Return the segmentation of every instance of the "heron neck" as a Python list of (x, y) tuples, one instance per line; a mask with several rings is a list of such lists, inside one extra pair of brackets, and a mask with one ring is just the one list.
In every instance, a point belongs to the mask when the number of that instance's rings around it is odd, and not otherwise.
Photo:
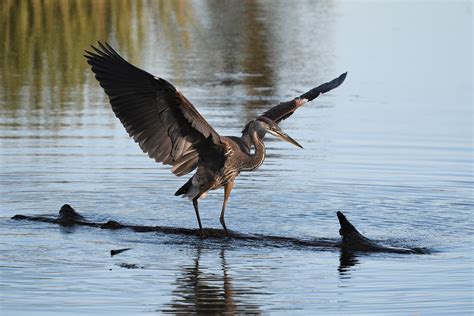
[(257, 132), (255, 129), (251, 129), (249, 134), (251, 141), (255, 148), (254, 153), (249, 155), (249, 158), (245, 164), (244, 169), (245, 170), (249, 170), (249, 171), (257, 169), (262, 164), (265, 159), (265, 146), (263, 140), (258, 137)]

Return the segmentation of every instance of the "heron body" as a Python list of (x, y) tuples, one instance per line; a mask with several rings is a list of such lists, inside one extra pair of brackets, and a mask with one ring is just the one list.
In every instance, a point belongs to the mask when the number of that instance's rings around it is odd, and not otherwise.
[(176, 195), (184, 195), (192, 199), (198, 195), (201, 197), (207, 193), (207, 191), (217, 189), (223, 186), (230, 181), (232, 181), (239, 175), (241, 171), (251, 171), (257, 169), (263, 162), (265, 158), (265, 146), (263, 140), (257, 137), (257, 130), (264, 131), (259, 121), (254, 121), (249, 132), (254, 150), (253, 154), (243, 139), (237, 137), (227, 136), (221, 137), (221, 141), (223, 145), (223, 154), (224, 160), (221, 166), (216, 167), (215, 160), (210, 165), (208, 160), (202, 160), (198, 165), (195, 175), (180, 189), (176, 193)]
[(178, 176), (182, 176), (196, 170), (195, 174), (174, 194), (192, 199), (201, 234), (204, 234), (199, 214), (198, 200), (204, 197), (209, 191), (224, 187), (224, 200), (219, 221), (228, 235), (224, 217), (226, 205), (236, 177), (243, 171), (251, 171), (257, 169), (265, 159), (265, 151), (264, 136), (269, 133), (298, 147), (303, 147), (281, 130), (277, 123), (291, 115), (297, 108), (320, 95), (337, 87), (345, 80), (346, 73), (331, 81), (317, 87), (290, 101), (280, 103), (247, 124), (240, 137), (219, 135), (188, 100), (171, 84), (163, 79), (152, 75), (134, 66), (121, 57), (110, 45), (99, 43), (99, 48), (92, 46), (93, 52), (87, 50), (85, 56), (98, 80), (108, 96), (114, 113), (120, 120), (129, 134), (139, 145), (143, 151), (158, 162), (172, 166), (172, 172)]

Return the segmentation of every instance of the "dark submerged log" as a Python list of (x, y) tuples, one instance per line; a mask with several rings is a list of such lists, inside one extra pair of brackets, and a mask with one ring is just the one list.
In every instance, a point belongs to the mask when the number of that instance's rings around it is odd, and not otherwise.
[(341, 243), (341, 248), (348, 250), (353, 250), (367, 252), (378, 252), (401, 253), (410, 253), (414, 254), (419, 253), (425, 253), (426, 251), (422, 249), (418, 248), (408, 248), (392, 247), (380, 245), (364, 236), (349, 222), (342, 212), (337, 212), (337, 216), (341, 227), (339, 231), (342, 238)]
[[(342, 212), (337, 212), (338, 219), (341, 227), (339, 232), (343, 239), (339, 240), (326, 238), (302, 239), (288, 237), (265, 235), (248, 235), (235, 232), (231, 232), (231, 239), (247, 242), (254, 245), (278, 247), (315, 248), (317, 249), (340, 248), (344, 251), (397, 253), (406, 254), (419, 254), (428, 253), (427, 249), (417, 248), (405, 248), (385, 246), (375, 242), (362, 235), (347, 219)], [(36, 221), (57, 224), (63, 226), (84, 226), (115, 230), (116, 229), (129, 229), (135, 232), (155, 232), (167, 234), (186, 236), (199, 236), (199, 229), (194, 229), (160, 226), (127, 225), (112, 220), (105, 223), (98, 223), (87, 221), (83, 216), (77, 213), (70, 205), (66, 204), (61, 207), (58, 217), (54, 218), (42, 216), (34, 216), (16, 215), (11, 218), (14, 220), (21, 220)], [(214, 239), (228, 239), (224, 230), (220, 229), (206, 228), (207, 238)], [(114, 255), (130, 249), (131, 248), (112, 250), (110, 255)]]
[(114, 256), (126, 251), (133, 249), (131, 248), (122, 248), (124, 249), (119, 249), (111, 250), (111, 253), (110, 251), (111, 256)]

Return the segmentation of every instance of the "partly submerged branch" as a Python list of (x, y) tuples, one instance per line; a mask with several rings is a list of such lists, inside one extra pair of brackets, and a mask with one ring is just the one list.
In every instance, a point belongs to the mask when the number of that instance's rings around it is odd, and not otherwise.
[[(418, 254), (427, 253), (427, 249), (415, 248), (403, 248), (380, 245), (364, 236), (353, 226), (341, 212), (337, 212), (338, 219), (341, 227), (339, 232), (343, 239), (339, 240), (325, 238), (305, 239), (266, 235), (251, 235), (232, 232), (230, 238), (263, 246), (307, 248), (340, 248), (346, 251), (379, 252), (410, 254)], [(44, 222), (56, 224), (63, 226), (82, 226), (95, 227), (103, 229), (129, 229), (136, 232), (157, 232), (170, 235), (193, 236), (199, 236), (199, 230), (195, 229), (182, 228), (162, 226), (154, 226), (132, 225), (122, 224), (116, 221), (110, 221), (103, 223), (97, 223), (88, 221), (67, 204), (61, 207), (58, 217), (53, 218), (42, 216), (34, 216), (16, 215), (11, 218), (15, 220), (24, 220)], [(220, 229), (206, 229), (207, 237), (215, 239), (228, 238), (224, 230)]]

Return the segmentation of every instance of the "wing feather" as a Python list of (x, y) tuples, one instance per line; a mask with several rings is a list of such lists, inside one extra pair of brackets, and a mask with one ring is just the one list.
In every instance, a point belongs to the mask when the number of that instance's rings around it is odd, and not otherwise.
[(340, 75), (339, 77), (332, 80), (312, 89), (309, 91), (290, 101), (280, 103), (262, 114), (262, 116), (266, 117), (278, 123), (292, 115), (294, 112), (302, 103), (297, 100), (308, 100), (306, 102), (312, 101), (316, 98), (321, 94), (328, 92), (336, 88), (342, 84), (347, 76), (347, 72)]
[[(142, 150), (158, 162), (173, 165), (180, 164), (171, 170), (178, 175), (184, 175), (195, 169), (200, 159), (223, 155), (223, 145), (219, 135), (196, 109), (175, 87), (165, 80), (154, 76), (132, 65), (123, 58), (107, 43), (103, 44), (99, 42), (99, 48), (92, 46), (92, 51), (86, 51), (85, 57), (91, 66), (96, 78), (107, 94), (114, 113), (118, 117), (128, 133), (139, 145)], [(223, 159), (218, 159), (220, 164), (216, 168), (222, 167)]]
[[(325, 83), (310, 90), (296, 98), (290, 101), (282, 102), (263, 113), (261, 116), (268, 118), (278, 123), (292, 115), (299, 107), (305, 103), (313, 100), (321, 94), (325, 93), (334, 89), (341, 85), (344, 81), (347, 75), (347, 72), (342, 74), (337, 78)], [(251, 146), (250, 139), (248, 133), (249, 122), (243, 129), (241, 138), (247, 146)], [(262, 139), (265, 135), (265, 133), (259, 133), (258, 137)]]

